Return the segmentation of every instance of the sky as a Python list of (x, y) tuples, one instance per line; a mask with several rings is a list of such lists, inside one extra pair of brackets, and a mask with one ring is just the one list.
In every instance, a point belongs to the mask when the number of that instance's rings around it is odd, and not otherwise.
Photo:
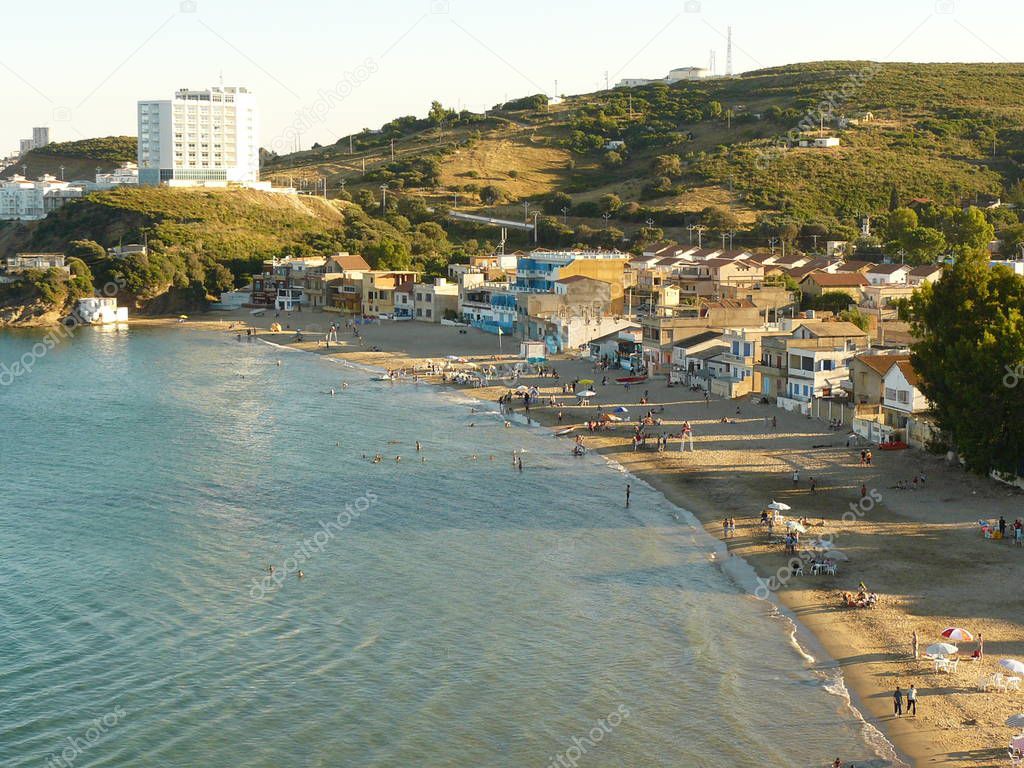
[(1024, 4), (1002, 0), (867, 0), (839, 3), (748, 0), (553, 0), (547, 3), (512, 3), (487, 0), (289, 0), (282, 2), (227, 0), (50, 0), (44, 3), (18, 3), (4, 9), (0, 67), (0, 157), (9, 153), (38, 125), (50, 126), (52, 140), (61, 141), (108, 135), (135, 135), (137, 100), (170, 98), (175, 89), (240, 84), (254, 91), (259, 102), (261, 145), (281, 152), (327, 142), (402, 115), (425, 115), (431, 101), (481, 111), (509, 98), (541, 92), (567, 94), (590, 92), (625, 77), (660, 77), (677, 66), (707, 66), (710, 50), (716, 49), (719, 73), (725, 71), (727, 26), (733, 26), (735, 72), (804, 61), (850, 59), (885, 61), (1020, 61), (1019, 32), (1024, 26)]

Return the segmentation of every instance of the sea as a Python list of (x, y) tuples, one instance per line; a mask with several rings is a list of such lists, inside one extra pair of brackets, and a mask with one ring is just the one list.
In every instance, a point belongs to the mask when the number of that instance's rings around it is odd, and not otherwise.
[(573, 457), (568, 442), (520, 421), (506, 427), (494, 405), (425, 384), (376, 382), (373, 370), (233, 335), (177, 327), (81, 328), (70, 339), (37, 331), (0, 334), (0, 765), (73, 768), (235, 766), (250, 768), (444, 766), (586, 767), (801, 766), (898, 764), (889, 744), (853, 708), (837, 671), (808, 648), (798, 627), (772, 603), (752, 597), (748, 574), (690, 514), (601, 456)]

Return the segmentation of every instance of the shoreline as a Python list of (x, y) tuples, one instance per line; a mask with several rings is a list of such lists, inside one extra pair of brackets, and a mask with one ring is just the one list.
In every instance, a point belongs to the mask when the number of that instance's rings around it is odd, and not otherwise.
[[(816, 658), (810, 668), (838, 670), (851, 707), (911, 765), (970, 766), (1003, 765), (1011, 732), (1002, 722), (1022, 706), (1010, 694), (973, 695), (978, 674), (996, 672), (995, 658), (1024, 656), (1024, 605), (1016, 587), (1024, 571), (1024, 556), (1004, 542), (985, 541), (978, 535), (977, 518), (1020, 517), (1024, 495), (945, 464), (942, 459), (911, 451), (877, 454), (873, 467), (858, 465), (859, 447), (846, 448), (843, 433), (830, 432), (825, 424), (745, 399), (707, 403), (684, 387), (653, 379), (628, 391), (613, 382), (594, 385), (605, 408), (626, 405), (633, 419), (650, 407), (664, 406), (664, 425), (653, 432), (677, 432), (684, 417), (694, 425), (696, 451), (678, 452), (679, 438), (670, 439), (667, 452), (631, 451), (629, 421), (601, 434), (584, 432), (588, 448), (659, 491), (668, 501), (691, 514), (730, 556), (740, 557), (761, 580), (769, 580), (787, 560), (779, 547), (766, 542), (756, 517), (772, 498), (792, 504), (794, 514), (816, 521), (807, 536), (834, 536), (838, 547), (851, 556), (836, 576), (797, 576), (770, 593), (777, 610), (795, 625), (796, 643)], [(273, 316), (257, 318), (241, 310), (198, 316), (181, 324), (177, 318), (145, 318), (128, 323), (141, 326), (173, 325), (235, 333), (242, 326), (258, 328), (258, 338), (289, 349), (309, 351), (368, 368), (407, 368), (454, 353), (482, 363), (494, 361), (499, 339), (477, 331), (413, 322), (363, 326), (364, 348), (356, 347), (342, 328), (338, 346), (327, 350), (314, 341), (294, 342), (295, 330), (268, 333)], [(985, 633), (987, 656), (981, 663), (963, 659), (957, 675), (938, 674), (909, 655), (910, 632), (919, 631), (922, 647), (937, 641), (942, 627), (954, 625)], [(557, 425), (556, 410), (565, 413), (564, 426), (594, 418), (599, 406), (582, 407), (561, 393), (559, 383), (576, 378), (601, 379), (588, 360), (551, 359), (562, 379), (523, 377), (526, 384), (539, 386), (542, 402), (554, 395), (557, 407), (534, 405), (528, 417), (541, 428)], [(919, 717), (896, 719), (890, 713), (892, 688), (918, 685), (921, 711)], [(836, 594), (853, 590), (860, 579), (881, 596), (880, 606), (872, 610), (840, 609)], [(342, 316), (309, 311), (277, 319), (317, 339), (319, 327), (343, 322)], [(863, 518), (845, 523), (841, 514), (857, 499), (861, 483), (879, 492), (879, 501)], [(509, 388), (503, 384), (477, 388), (445, 383), (445, 389), (492, 403)], [(916, 491), (895, 490), (895, 482), (927, 471), (927, 485)], [(723, 539), (721, 520), (726, 516), (738, 518), (735, 538)], [(518, 342), (506, 338), (502, 357), (512, 361)], [(650, 406), (637, 406), (641, 386), (650, 390)], [(792, 469), (801, 471), (801, 487), (791, 487)], [(807, 479), (818, 477), (817, 492), (808, 491)], [(778, 429), (769, 428), (770, 417), (777, 417)], [(423, 376), (421, 382), (437, 384), (435, 377)], [(974, 646), (966, 643), (960, 653), (969, 654)]]

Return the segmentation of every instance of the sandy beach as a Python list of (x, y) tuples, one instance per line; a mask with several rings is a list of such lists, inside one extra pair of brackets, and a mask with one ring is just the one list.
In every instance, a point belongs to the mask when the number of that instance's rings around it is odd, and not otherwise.
[[(916, 451), (873, 451), (873, 465), (862, 466), (859, 445), (847, 445), (847, 430), (831, 431), (826, 423), (753, 402), (752, 397), (727, 402), (681, 386), (669, 387), (663, 376), (625, 390), (610, 371), (607, 386), (588, 360), (553, 359), (560, 379), (528, 377), (519, 382), (540, 388), (542, 403), (555, 396), (556, 407), (533, 405), (528, 416), (546, 426), (555, 425), (557, 411), (563, 412), (563, 425), (583, 424), (602, 410), (624, 405), (633, 420), (593, 435), (582, 426), (588, 448), (602, 452), (662, 491), (671, 501), (695, 513), (713, 536), (723, 538), (722, 518), (736, 517), (737, 535), (726, 540), (731, 553), (746, 559), (841, 668), (856, 705), (916, 766), (1005, 766), (1007, 744), (1016, 731), (1003, 725), (1006, 718), (1024, 709), (1024, 692), (981, 692), (977, 685), (979, 677), (1000, 671), (999, 658), (1024, 658), (1024, 605), (1019, 584), (1024, 571), (1024, 552), (1009, 541), (985, 540), (977, 520), (1024, 517), (1024, 494), (946, 464), (945, 458)], [(310, 312), (255, 317), (243, 310), (198, 316), (183, 325), (236, 333), (241, 323), (257, 328), (266, 340), (385, 368), (411, 368), (455, 354), (484, 364), (518, 355), (518, 342), (509, 336), (502, 339), (474, 330), (411, 322), (361, 326), (362, 344), (343, 328), (328, 351), (319, 340), (331, 322), (345, 323), (335, 314)], [(810, 575), (771, 580), (789, 560), (781, 544), (771, 544), (759, 520), (762, 507), (773, 499), (792, 505), (792, 516), (809, 518), (812, 526), (804, 538), (827, 536), (849, 557), (835, 576)], [(911, 635), (916, 629), (922, 651), (948, 626), (961, 626), (985, 637), (985, 658), (972, 661), (973, 643), (961, 644), (959, 669), (954, 673), (935, 673), (929, 661), (911, 656)], [(634, 452), (631, 439), (636, 418), (661, 407), (662, 425), (647, 429), (651, 434), (674, 434), (663, 454), (652, 448)], [(892, 691), (913, 684), (919, 689), (917, 717), (893, 717)], [(841, 608), (840, 592), (855, 592), (861, 580), (881, 598), (876, 609)], [(596, 396), (589, 407), (578, 406), (575, 396), (562, 394), (562, 383), (579, 378), (595, 379)], [(493, 401), (509, 390), (506, 383), (467, 390), (471, 397)], [(684, 419), (692, 424), (695, 450), (680, 452), (679, 432)], [(863, 485), (873, 503), (859, 505), (864, 514), (842, 516), (861, 499)], [(896, 487), (923, 473), (928, 480), (914, 491)], [(267, 330), (273, 321), (289, 327), (274, 335)], [(303, 328), (304, 342), (295, 342), (295, 329)], [(141, 320), (132, 324), (178, 322), (169, 320)], [(800, 481), (794, 488), (793, 471), (799, 469)], [(648, 405), (637, 404), (647, 389)], [(569, 452), (573, 439), (562, 437)]]

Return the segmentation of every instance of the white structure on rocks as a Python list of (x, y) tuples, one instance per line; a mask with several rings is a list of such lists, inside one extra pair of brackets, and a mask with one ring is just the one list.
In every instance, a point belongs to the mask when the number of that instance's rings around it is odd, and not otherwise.
[(79, 299), (77, 313), (82, 322), (86, 324), (107, 324), (119, 322), (126, 322), (128, 318), (128, 309), (124, 307), (118, 307), (117, 299), (112, 297), (89, 297)]

